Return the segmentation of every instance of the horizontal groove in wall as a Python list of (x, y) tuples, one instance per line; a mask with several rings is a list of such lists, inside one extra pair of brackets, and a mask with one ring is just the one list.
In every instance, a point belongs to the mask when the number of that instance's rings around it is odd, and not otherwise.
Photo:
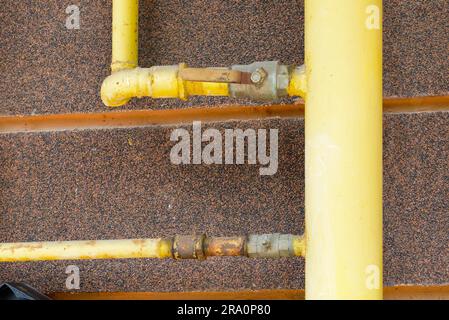
[(194, 121), (212, 122), (216, 121), (261, 119), (281, 117), (281, 118), (296, 117), (301, 117), (303, 114), (303, 105), (296, 105), (249, 106), (231, 106), (196, 108), (191, 108), (171, 110), (154, 110), (118, 111), (99, 113), (58, 114), (44, 115), (0, 117), (0, 133), (34, 132), (97, 129), (128, 128), (156, 125), (185, 124)]
[(449, 96), (430, 96), (428, 97), (399, 98), (392, 98), (384, 99), (383, 108), (384, 113), (407, 113), (426, 112), (430, 112), (449, 111)]
[[(294, 104), (262, 106), (228, 106), (193, 108), (170, 110), (152, 110), (118, 111), (95, 113), (56, 114), (19, 116), (8, 116), (0, 117), (0, 133), (38, 132), (76, 130), (95, 129), (129, 128), (156, 125), (170, 125), (191, 123), (192, 121), (217, 122), (235, 120), (252, 120), (272, 118), (295, 118), (304, 116), (304, 104)], [(440, 97), (423, 97), (400, 99), (384, 99), (384, 113), (428, 112), (449, 111), (449, 95)]]
[[(57, 300), (277, 300), (303, 300), (305, 297), (304, 290), (255, 290), (257, 291), (225, 292), (113, 292), (109, 293), (105, 292), (93, 293), (58, 293), (50, 294), (50, 297)], [(384, 300), (419, 300), (423, 299), (444, 300), (449, 300), (449, 285), (445, 286), (397, 286), (384, 288)]]

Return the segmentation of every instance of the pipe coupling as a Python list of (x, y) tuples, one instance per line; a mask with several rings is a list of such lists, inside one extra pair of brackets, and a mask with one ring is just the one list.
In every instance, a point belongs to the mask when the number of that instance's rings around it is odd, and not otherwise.
[(276, 233), (272, 234), (250, 235), (248, 239), (247, 250), (248, 257), (253, 258), (273, 258), (288, 257), (292, 257), (296, 256), (294, 248), (294, 240), (295, 236), (290, 234), (283, 234)]
[(204, 234), (198, 235), (178, 235), (174, 237), (172, 248), (172, 257), (179, 260), (186, 259), (191, 259), (204, 260), (208, 257), (215, 256), (246, 256), (250, 258), (276, 258), (287, 257), (304, 256), (305, 247), (304, 242), (304, 237), (287, 234), (273, 233), (275, 234), (250, 235), (247, 237), (243, 236), (231, 237), (208, 237)]
[(173, 257), (178, 260), (185, 259), (195, 259), (202, 260), (206, 259), (203, 247), (206, 236), (203, 234), (199, 235), (190, 235), (186, 236), (180, 235), (175, 236), (173, 243)]

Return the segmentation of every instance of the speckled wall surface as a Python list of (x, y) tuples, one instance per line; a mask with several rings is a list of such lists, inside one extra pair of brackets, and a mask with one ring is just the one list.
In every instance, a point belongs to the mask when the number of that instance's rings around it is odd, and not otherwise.
[[(256, 165), (197, 165), (177, 166), (170, 163), (169, 154), (173, 143), (169, 139), (173, 127), (153, 127), (137, 129), (5, 135), (0, 140), (0, 180), (3, 187), (0, 194), (0, 241), (104, 239), (166, 236), (204, 232), (213, 235), (232, 235), (269, 232), (302, 233), (304, 224), (304, 129), (302, 120), (286, 119), (209, 124), (215, 128), (279, 128), (279, 170), (275, 176), (261, 178)], [(449, 282), (449, 258), (447, 248), (449, 178), (447, 168), (449, 157), (448, 112), (385, 116), (384, 169), (384, 252), (385, 285), (412, 284), (440, 284)], [(303, 260), (299, 258), (274, 260), (250, 260), (243, 258), (212, 258), (204, 262), (186, 261), (133, 260), (18, 263), (1, 264), (0, 280), (23, 280), (46, 292), (65, 290), (65, 267), (72, 263), (81, 267), (81, 291), (184, 291), (207, 290), (292, 289), (304, 288)]]
[[(1, 70), (0, 89), (2, 96), (0, 114), (28, 114), (107, 111), (99, 99), (99, 91), (102, 80), (109, 72), (111, 49), (111, 9), (109, 0), (87, 0), (70, 2), (81, 6), (81, 30), (69, 30), (65, 29), (66, 3), (61, 1), (3, 0), (0, 15), (0, 42)], [(140, 19), (140, 66), (186, 62), (194, 66), (226, 66), (239, 63), (250, 63), (256, 60), (278, 59), (286, 63), (303, 64), (303, 0), (260, 0), (238, 1), (205, 0), (179, 1), (142, 0)], [(449, 63), (447, 57), (447, 36), (449, 32), (449, 7), (446, 0), (390, 0), (385, 2), (384, 95), (406, 97), (413, 96), (444, 95), (449, 93), (447, 74)], [(249, 102), (216, 98), (196, 98), (187, 103), (170, 100), (151, 101), (146, 99), (127, 105), (128, 109), (168, 108), (229, 103), (245, 103)]]

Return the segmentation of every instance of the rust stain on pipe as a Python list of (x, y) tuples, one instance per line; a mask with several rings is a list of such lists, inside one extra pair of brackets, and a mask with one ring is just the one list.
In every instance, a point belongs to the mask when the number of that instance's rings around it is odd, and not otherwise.
[(246, 256), (246, 237), (211, 237), (206, 239), (204, 243), (204, 249), (206, 256)]
[(50, 114), (44, 115), (10, 116), (0, 117), (0, 133), (39, 132), (46, 132), (75, 130), (98, 129), (132, 128), (156, 125), (169, 125), (190, 124), (194, 121), (211, 122), (216, 122), (238, 120), (249, 120), (273, 118), (291, 118), (302, 117), (304, 113), (303, 105), (299, 104), (292, 105), (250, 106), (229, 106), (179, 109), (169, 110), (149, 110), (115, 111), (99, 113)]

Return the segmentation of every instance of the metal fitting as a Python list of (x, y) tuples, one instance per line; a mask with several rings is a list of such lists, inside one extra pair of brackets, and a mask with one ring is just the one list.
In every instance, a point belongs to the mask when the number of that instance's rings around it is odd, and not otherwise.
[(173, 243), (173, 257), (176, 259), (195, 259), (202, 260), (206, 259), (203, 248), (204, 240), (206, 236), (203, 234), (201, 235), (183, 236), (179, 235), (175, 236)]
[(248, 257), (253, 258), (270, 258), (291, 257), (295, 256), (293, 241), (294, 236), (289, 234), (282, 235), (278, 233), (273, 234), (251, 235), (250, 234), (247, 246), (247, 251)]
[(235, 65), (231, 67), (232, 70), (236, 70), (250, 74), (250, 83), (233, 83), (229, 84), (230, 94), (232, 97), (239, 98), (248, 98), (254, 100), (259, 100), (272, 101), (288, 95), (287, 91), (289, 84), (289, 71), (287, 65), (282, 65), (277, 61), (266, 61), (264, 62), (256, 62), (249, 65)]
[(267, 73), (263, 68), (258, 68), (252, 73), (250, 78), (252, 83), (257, 85), (261, 85), (264, 81), (268, 74)]
[(278, 239), (279, 245), (279, 256), (282, 257), (291, 257), (296, 256), (296, 254), (294, 248), (294, 240), (295, 236), (290, 234), (284, 234), (279, 236), (279, 241)]

